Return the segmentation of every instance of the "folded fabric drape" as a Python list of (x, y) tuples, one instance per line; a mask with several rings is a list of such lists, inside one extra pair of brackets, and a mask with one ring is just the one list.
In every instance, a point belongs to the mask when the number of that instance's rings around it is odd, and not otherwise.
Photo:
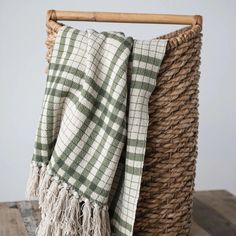
[(129, 236), (133, 235), (133, 229), (141, 182), (146, 145), (147, 131), (149, 121), (148, 108), (149, 99), (155, 87), (159, 69), (164, 56), (167, 43), (166, 39), (137, 40), (130, 37), (126, 37), (124, 33), (115, 31), (105, 32), (98, 32), (92, 29), (82, 30), (63, 25), (58, 31), (53, 48), (49, 66), (45, 92), (40, 120), (37, 132), (29, 179), (27, 185), (27, 193), (30, 198), (38, 198), (42, 214), (42, 218), (36, 234), (40, 236), (59, 235), (87, 235), (96, 236), (125, 235)]

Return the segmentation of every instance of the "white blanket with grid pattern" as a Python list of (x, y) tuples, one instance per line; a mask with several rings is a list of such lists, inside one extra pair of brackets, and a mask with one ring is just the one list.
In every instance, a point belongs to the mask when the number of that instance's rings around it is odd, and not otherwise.
[(148, 106), (149, 98), (156, 85), (159, 69), (165, 52), (166, 40), (155, 39), (147, 40), (136, 40), (131, 37), (127, 37), (121, 32), (98, 32), (92, 29), (83, 31), (64, 25), (58, 32), (52, 52), (52, 57), (50, 62), (41, 116), (36, 136), (33, 158), (31, 164), (31, 173), (28, 181), (27, 192), (29, 197), (38, 198), (42, 214), (42, 219), (37, 230), (37, 235), (42, 236), (60, 235), (105, 236), (115, 235), (132, 236), (135, 217), (141, 182), (145, 152), (147, 132), (149, 118), (148, 113)]

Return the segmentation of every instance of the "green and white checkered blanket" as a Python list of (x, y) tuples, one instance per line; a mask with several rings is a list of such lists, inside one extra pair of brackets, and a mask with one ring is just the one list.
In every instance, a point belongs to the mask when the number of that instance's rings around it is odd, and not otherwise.
[(138, 40), (126, 36), (121, 32), (112, 31), (108, 32), (98, 32), (92, 29), (83, 31), (64, 25), (59, 31), (56, 38), (49, 67), (41, 117), (36, 137), (33, 159), (31, 165), (31, 173), (27, 186), (28, 196), (38, 198), (42, 214), (42, 219), (37, 231), (37, 236), (77, 235), (88, 236), (133, 235), (133, 229), (141, 182), (145, 151), (148, 124), (149, 120), (148, 109), (149, 98), (156, 85), (159, 68), (164, 55), (167, 41), (158, 39), (144, 40)]

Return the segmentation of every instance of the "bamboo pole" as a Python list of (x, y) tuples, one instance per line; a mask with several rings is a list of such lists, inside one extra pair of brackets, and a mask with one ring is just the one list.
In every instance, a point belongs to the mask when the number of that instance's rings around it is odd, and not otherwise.
[(59, 20), (66, 21), (89, 21), (106, 22), (129, 23), (138, 23), (161, 24), (172, 24), (187, 25), (191, 25), (202, 24), (202, 17), (198, 15), (180, 15), (160, 14), (156, 14), (134, 13), (129, 13), (107, 12), (97, 12), (75, 11), (61, 11), (49, 10), (47, 16), (48, 20), (52, 20), (55, 21)]

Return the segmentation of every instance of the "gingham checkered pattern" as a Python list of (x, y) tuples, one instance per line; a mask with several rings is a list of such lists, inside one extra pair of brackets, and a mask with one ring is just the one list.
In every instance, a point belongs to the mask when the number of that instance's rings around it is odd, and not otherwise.
[(109, 204), (112, 229), (113, 235), (132, 235), (136, 209), (139, 195), (145, 151), (148, 122), (148, 103), (150, 95), (155, 87), (159, 68), (165, 52), (166, 40), (135, 40), (131, 37), (127, 37), (121, 32), (112, 31), (99, 33), (92, 29), (83, 31), (67, 26), (63, 26), (58, 33), (53, 49), (48, 74), (42, 112), (36, 138), (33, 158), (34, 162), (47, 164), (54, 175), (58, 176), (62, 181), (72, 186), (81, 195), (93, 201), (103, 205)]

